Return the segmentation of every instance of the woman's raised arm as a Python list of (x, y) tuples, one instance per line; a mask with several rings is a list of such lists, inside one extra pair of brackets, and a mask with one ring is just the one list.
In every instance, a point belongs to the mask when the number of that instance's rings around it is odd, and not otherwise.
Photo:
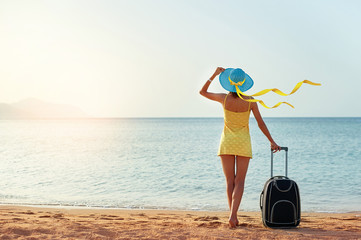
[(223, 103), (224, 97), (225, 99), (226, 94), (220, 93), (214, 93), (208, 92), (208, 88), (210, 84), (214, 79), (217, 76), (226, 69), (222, 68), (223, 67), (218, 67), (214, 73), (207, 82), (206, 82), (202, 88), (199, 93), (203, 96), (211, 100), (217, 101), (221, 103)]

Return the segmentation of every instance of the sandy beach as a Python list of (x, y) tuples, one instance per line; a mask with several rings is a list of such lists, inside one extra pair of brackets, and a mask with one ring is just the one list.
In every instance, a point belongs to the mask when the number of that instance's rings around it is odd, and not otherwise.
[(268, 229), (263, 226), (259, 212), (240, 212), (240, 225), (235, 229), (230, 229), (227, 224), (227, 212), (182, 211), (154, 210), (92, 209), (51, 208), (7, 205), (1, 205), (0, 210), (0, 239), (317, 239), (361, 239), (361, 213), (345, 213), (341, 214), (321, 213), (303, 213), (300, 226), (295, 229)]

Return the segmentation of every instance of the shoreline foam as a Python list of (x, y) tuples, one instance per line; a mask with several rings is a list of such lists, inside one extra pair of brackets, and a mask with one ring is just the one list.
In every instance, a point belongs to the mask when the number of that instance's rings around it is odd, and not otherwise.
[[(66, 209), (84, 209), (93, 210), (91, 209), (100, 210), (130, 210), (128, 211), (137, 210), (146, 210), (144, 211), (151, 210), (169, 211), (192, 212), (227, 212), (222, 210), (212, 210), (194, 209), (190, 209), (168, 208), (167, 207), (161, 208), (157, 208), (125, 207), (117, 207), (109, 206), (111, 207), (103, 206), (97, 206), (75, 205), (53, 204), (44, 204), (10, 203), (0, 203), (0, 209), (2, 205), (3, 206), (13, 206), (26, 207), (43, 208)], [(303, 213), (309, 213), (342, 214), (360, 214), (361, 216), (361, 211), (357, 210), (347, 211), (325, 211), (319, 210), (321, 211), (306, 211)], [(259, 212), (257, 211), (240, 209), (239, 212)]]

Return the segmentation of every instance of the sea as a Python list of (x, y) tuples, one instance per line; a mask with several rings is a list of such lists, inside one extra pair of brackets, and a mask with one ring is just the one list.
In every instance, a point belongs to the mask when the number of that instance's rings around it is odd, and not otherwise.
[[(114, 118), (106, 119), (0, 120), (0, 204), (8, 204), (65, 207), (114, 208), (131, 209), (160, 209), (210, 211), (227, 211), (226, 186), (221, 164), (217, 152), (223, 125), (223, 118)], [(288, 147), (288, 177), (296, 181), (300, 189), (301, 203), (301, 210), (309, 212), (361, 212), (361, 118), (264, 118), (265, 122), (274, 139), (279, 145)], [(258, 127), (255, 119), (250, 118), (250, 127), (253, 155), (249, 165), (240, 211), (259, 211), (259, 198), (265, 182), (270, 178), (271, 158), (270, 144)], [(285, 175), (285, 151), (274, 154), (274, 175)]]

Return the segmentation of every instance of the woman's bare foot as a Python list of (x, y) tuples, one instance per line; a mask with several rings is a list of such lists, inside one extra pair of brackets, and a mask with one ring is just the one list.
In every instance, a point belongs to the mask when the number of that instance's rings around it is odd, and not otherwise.
[(236, 218), (231, 218), (233, 217), (229, 218), (229, 226), (232, 228), (236, 228), (236, 227), (238, 224), (238, 219)]

